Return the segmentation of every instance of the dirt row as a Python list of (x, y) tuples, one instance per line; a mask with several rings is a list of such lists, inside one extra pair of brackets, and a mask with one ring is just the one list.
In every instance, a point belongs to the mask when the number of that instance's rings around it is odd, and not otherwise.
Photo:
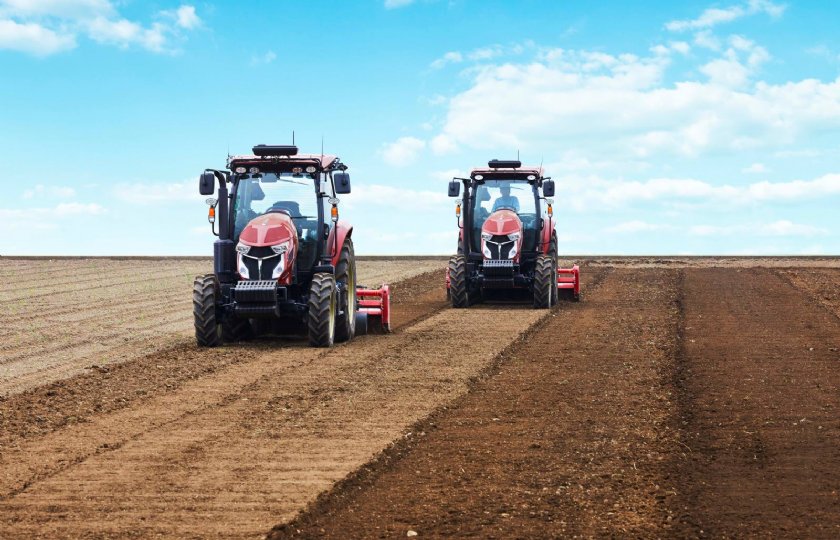
[(800, 271), (798, 280), (769, 269), (614, 270), (599, 285), (587, 287), (585, 303), (564, 307), (501, 361), (496, 372), (455, 404), (414, 427), (415, 436), (392, 447), (321, 498), (290, 523), (277, 525), (271, 538), (328, 538), (453, 537), (512, 538), (597, 536), (618, 537), (791, 537), (836, 538), (840, 533), (840, 353), (840, 320), (829, 306), (817, 300), (840, 285), (840, 270)]
[[(289, 519), (321, 492), (363, 464), (390, 442), (405, 435), (403, 429), (464, 392), (467, 386), (507, 345), (547, 313), (531, 309), (501, 308), (464, 311), (444, 310), (440, 270), (426, 277), (427, 290), (395, 303), (394, 313), (414, 320), (392, 335), (364, 337), (325, 352), (294, 341), (268, 352), (259, 343), (254, 357), (184, 381), (171, 391), (161, 391), (106, 411), (93, 411), (79, 422), (69, 422), (38, 434), (19, 428), (19, 436), (6, 441), (0, 461), (0, 528), (7, 537), (93, 537), (138, 535), (252, 537), (266, 532), (275, 522)], [(484, 324), (488, 316), (501, 319), (493, 328)], [(11, 410), (26, 408), (19, 401)]]
[[(134, 359), (181, 344), (189, 344), (192, 333), (191, 291), (194, 276), (209, 271), (208, 260), (175, 259), (124, 261), (107, 259), (35, 261), (0, 259), (0, 276), (4, 277), (0, 292), (0, 302), (4, 307), (0, 317), (0, 396), (9, 395), (81, 373), (91, 366), (108, 366)], [(360, 281), (377, 286), (383, 282), (397, 282), (440, 267), (440, 261), (418, 260), (361, 261), (358, 268)]]

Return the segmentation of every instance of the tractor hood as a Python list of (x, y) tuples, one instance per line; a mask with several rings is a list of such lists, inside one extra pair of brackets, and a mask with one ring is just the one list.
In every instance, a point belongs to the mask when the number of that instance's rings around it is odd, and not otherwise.
[(291, 218), (288, 214), (280, 212), (273, 212), (256, 217), (248, 223), (241, 233), (240, 238), (240, 243), (254, 247), (258, 247), (271, 246), (283, 243), (290, 242), (290, 248), (292, 244), (297, 244), (297, 238), (296, 229)]
[(510, 210), (499, 210), (494, 212), (487, 218), (482, 227), (482, 232), (492, 235), (506, 235), (517, 232), (521, 233), (522, 229), (522, 223), (516, 213)]
[(481, 240), (481, 250), (485, 259), (498, 260), (511, 260), (515, 262), (519, 262), (523, 239), (522, 235), (523, 225), (516, 213), (510, 210), (498, 210), (490, 215), (485, 221), (482, 227)]

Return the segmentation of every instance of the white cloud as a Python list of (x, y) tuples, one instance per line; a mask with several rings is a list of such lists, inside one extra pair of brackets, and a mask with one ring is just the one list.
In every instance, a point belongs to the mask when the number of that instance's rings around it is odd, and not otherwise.
[(425, 141), (414, 137), (402, 137), (391, 143), (388, 143), (383, 146), (380, 152), (385, 162), (393, 166), (405, 166), (413, 164), (421, 151), (426, 147)]
[(415, 0), (385, 0), (384, 5), (385, 9), (394, 9), (404, 7), (413, 4)]
[(723, 55), (701, 67), (708, 81), (685, 80), (663, 85), (671, 61), (668, 53), (642, 57), (633, 55), (559, 49), (541, 50), (534, 62), (476, 66), (470, 87), (448, 99), (448, 110), (440, 132), (430, 139), (433, 152), (441, 154), (465, 147), (476, 149), (509, 148), (559, 148), (585, 145), (588, 140), (625, 158), (646, 157), (659, 153), (698, 156), (709, 151), (787, 147), (813, 133), (840, 128), (840, 78), (827, 82), (811, 79), (781, 83), (751, 82), (753, 75), (769, 56), (763, 48), (740, 36), (732, 36)]
[(461, 52), (455, 51), (451, 51), (446, 53), (441, 57), (433, 61), (430, 65), (431, 68), (436, 69), (440, 69), (449, 64), (458, 63), (462, 62), (464, 58)]
[(22, 195), (22, 198), (27, 199), (31, 199), (36, 198), (40, 199), (47, 198), (60, 198), (65, 199), (74, 197), (76, 193), (75, 188), (64, 186), (45, 186), (41, 184), (38, 184), (33, 187), (25, 190)]
[(78, 35), (82, 34), (96, 42), (126, 48), (137, 46), (153, 52), (173, 52), (173, 40), (182, 36), (181, 30), (189, 30), (200, 26), (201, 22), (193, 6), (183, 5), (175, 10), (157, 12), (154, 17), (158, 20), (147, 25), (121, 17), (110, 0), (0, 0), (0, 49), (9, 49), (40, 56), (44, 56), (75, 47)]
[(698, 18), (689, 20), (674, 20), (665, 24), (666, 29), (676, 32), (688, 30), (708, 29), (721, 24), (731, 22), (747, 16), (763, 13), (775, 18), (781, 16), (785, 9), (784, 5), (774, 3), (768, 0), (749, 0), (745, 3), (724, 8), (707, 8)]
[(686, 178), (657, 178), (641, 181), (606, 180), (597, 176), (584, 176), (568, 177), (558, 180), (558, 190), (573, 189), (575, 196), (568, 200), (569, 207), (577, 211), (590, 211), (594, 209), (612, 209), (631, 206), (637, 203), (679, 204), (708, 205), (719, 208), (723, 205), (737, 206), (771, 202), (787, 202), (813, 200), (840, 195), (840, 174), (828, 174), (812, 180), (796, 180), (788, 182), (771, 182), (763, 181), (741, 186), (729, 184), (714, 184), (701, 180)]
[(606, 228), (604, 232), (622, 234), (630, 234), (644, 232), (649, 232), (658, 231), (669, 228), (667, 225), (655, 224), (639, 220), (634, 220), (625, 222)]
[(742, 169), (742, 173), (749, 174), (758, 174), (765, 173), (769, 171), (765, 165), (761, 163), (754, 163), (749, 166)]
[(134, 184), (118, 184), (113, 189), (114, 196), (119, 200), (136, 204), (150, 204), (177, 203), (187, 201), (196, 202), (206, 199), (198, 193), (198, 180), (186, 180), (181, 182), (148, 184), (143, 184), (141, 188)]
[(56, 32), (36, 23), (26, 23), (20, 24), (14, 21), (0, 19), (0, 49), (6, 49), (31, 54), (35, 56), (46, 56), (76, 47), (75, 35), (65, 34)]
[(346, 204), (348, 209), (355, 209), (374, 206), (384, 206), (393, 207), (396, 201), (406, 201), (412, 210), (423, 209), (435, 209), (440, 210), (441, 206), (453, 200), (448, 198), (446, 191), (442, 189), (438, 191), (418, 190), (379, 184), (360, 184), (353, 187), (353, 194), (342, 198), (342, 204)]
[(8, 209), (0, 208), (0, 230), (12, 231), (17, 230), (52, 230), (61, 226), (65, 218), (71, 217), (103, 215), (107, 209), (95, 203), (61, 203), (53, 207), (21, 208)]
[(250, 63), (251, 66), (263, 65), (272, 63), (277, 57), (276, 53), (270, 50), (263, 54), (252, 57)]
[(201, 25), (201, 20), (196, 13), (195, 6), (183, 5), (175, 11), (178, 26), (185, 29), (192, 29)]
[(803, 224), (799, 224), (786, 220), (781, 220), (769, 223), (728, 225), (697, 225), (689, 228), (689, 234), (696, 236), (725, 236), (738, 235), (779, 237), (802, 236), (815, 236), (829, 234), (827, 229)]

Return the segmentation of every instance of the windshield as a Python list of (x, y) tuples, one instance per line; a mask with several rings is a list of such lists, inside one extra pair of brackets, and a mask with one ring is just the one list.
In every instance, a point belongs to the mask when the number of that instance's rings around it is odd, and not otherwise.
[(489, 180), (476, 186), (475, 191), (473, 219), (473, 250), (479, 250), (480, 235), (481, 229), (486, 219), (494, 212), (501, 210), (510, 210), (516, 212), (523, 224), (526, 233), (524, 239), (526, 245), (522, 248), (528, 250), (533, 249), (535, 235), (527, 233), (536, 229), (539, 223), (533, 186), (525, 180), (505, 179)]
[(238, 242), (241, 232), (252, 219), (268, 212), (283, 211), (289, 214), (295, 225), (299, 241), (300, 251), (298, 255), (298, 262), (308, 266), (309, 262), (314, 261), (317, 242), (318, 218), (318, 199), (315, 186), (315, 181), (310, 175), (293, 175), (289, 173), (264, 173), (240, 176), (234, 203), (234, 240)]

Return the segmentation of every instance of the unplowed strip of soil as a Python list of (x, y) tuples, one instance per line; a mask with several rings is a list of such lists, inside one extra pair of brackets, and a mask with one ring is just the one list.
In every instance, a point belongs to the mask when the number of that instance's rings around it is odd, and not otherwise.
[(798, 268), (800, 269), (779, 270), (778, 274), (793, 285), (803, 291), (816, 302), (826, 307), (840, 318), (840, 269), (829, 268), (813, 269)]
[(834, 314), (770, 270), (707, 269), (685, 271), (684, 322), (684, 348), (681, 357), (681, 406), (690, 452), (682, 468), (679, 502), (682, 535), (719, 537), (758, 536), (766, 537), (837, 538), (840, 534), (840, 323)]
[[(405, 428), (465, 391), (468, 384), (513, 340), (547, 313), (534, 309), (498, 308), (414, 313), (414, 323), (391, 335), (363, 337), (330, 350), (316, 350), (294, 342), (272, 352), (263, 352), (246, 364), (232, 365), (183, 384), (177, 389), (133, 404), (10, 446), (0, 458), (0, 528), (6, 537), (192, 536), (255, 537), (271, 528), (272, 524), (289, 519), (321, 492), (367, 461), (390, 442), (405, 435)], [(497, 321), (490, 327), (486, 323), (489, 317)]]
[[(3, 307), (0, 317), (0, 396), (18, 393), (37, 386), (77, 375), (92, 365), (109, 366), (190, 342), (192, 333), (192, 283), (195, 275), (209, 272), (212, 261), (199, 259), (125, 260), (100, 259), (32, 260), (0, 259), (0, 303)], [(443, 262), (432, 260), (377, 261), (358, 262), (359, 279), (374, 287), (385, 281), (394, 283), (443, 266)]]
[[(270, 339), (263, 339), (252, 342), (228, 345), (210, 350), (196, 347), (194, 343), (179, 344), (132, 361), (108, 365), (93, 365), (82, 374), (40, 386), (8, 398), (0, 398), (0, 456), (25, 439), (42, 436), (68, 425), (88, 422), (97, 415), (116, 411), (166, 393), (174, 392), (187, 382), (218, 371), (233, 364), (246, 364), (263, 354), (284, 346), (286, 342)], [(392, 326), (395, 330), (438, 311), (446, 305), (442, 271), (437, 270), (392, 284)]]
[[(562, 305), (542, 326), (521, 341), (501, 360), (498, 370), (450, 408), (415, 426), (413, 437), (391, 448), (292, 522), (274, 530), (271, 537), (385, 538), (404, 537), (412, 530), (422, 537), (530, 538), (592, 536), (657, 536), (670, 523), (675, 480), (665, 465), (669, 455), (685, 451), (675, 432), (671, 388), (679, 317), (676, 270), (617, 270), (607, 275), (599, 285), (587, 286), (583, 303)], [(499, 328), (501, 318), (484, 318), (484, 327)]]

